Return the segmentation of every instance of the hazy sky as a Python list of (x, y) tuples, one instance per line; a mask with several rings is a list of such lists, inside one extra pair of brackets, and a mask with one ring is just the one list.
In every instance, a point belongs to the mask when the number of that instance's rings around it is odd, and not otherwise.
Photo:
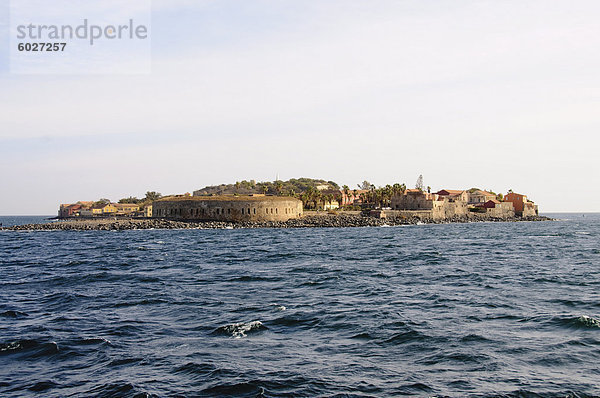
[(268, 180), (301, 177), (322, 178), (353, 186), (366, 179), (377, 185), (402, 181), (412, 187), (420, 173), (433, 189), (478, 187), (504, 193), (509, 189), (530, 195), (542, 211), (600, 211), (600, 137), (600, 1), (412, 1), (342, 0), (200, 1), (154, 0), (152, 15), (152, 73), (144, 75), (15, 75), (0, 66), (0, 214), (55, 214), (59, 203), (143, 195), (148, 190), (178, 194), (208, 185), (245, 179)]

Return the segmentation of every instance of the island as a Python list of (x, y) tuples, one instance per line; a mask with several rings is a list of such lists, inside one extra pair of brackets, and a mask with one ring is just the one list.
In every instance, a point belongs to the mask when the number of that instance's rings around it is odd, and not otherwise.
[(505, 221), (542, 221), (550, 219), (539, 215), (538, 206), (525, 195), (510, 191), (504, 195), (477, 188), (465, 189), (442, 189), (432, 193), (431, 187), (423, 187), (421, 175), (414, 189), (407, 189), (405, 184), (396, 184), (377, 187), (365, 181), (352, 191), (348, 186), (339, 187), (335, 182), (305, 178), (261, 183), (247, 181), (208, 187), (189, 193), (164, 196), (150, 190), (143, 199), (132, 197), (122, 199), (116, 204), (107, 199), (95, 201), (82, 201), (60, 205), (56, 222), (24, 225), (2, 228), (13, 230), (118, 230), (141, 229), (196, 229), (342, 227), (384, 226), (460, 222)]

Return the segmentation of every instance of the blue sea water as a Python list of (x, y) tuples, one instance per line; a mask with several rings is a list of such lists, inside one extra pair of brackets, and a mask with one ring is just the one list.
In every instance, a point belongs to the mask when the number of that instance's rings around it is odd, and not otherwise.
[(216, 230), (74, 231), (0, 232), (0, 396), (192, 397), (197, 396), (322, 396), (577, 397), (600, 396), (600, 214), (564, 214), (555, 222), (445, 224), (377, 228)]

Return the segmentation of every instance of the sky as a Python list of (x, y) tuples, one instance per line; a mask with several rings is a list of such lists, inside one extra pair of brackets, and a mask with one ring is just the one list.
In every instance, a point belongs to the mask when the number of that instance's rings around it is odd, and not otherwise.
[[(56, 214), (60, 203), (107, 198), (114, 200), (155, 190), (164, 194), (191, 192), (204, 186), (246, 180), (268, 181), (301, 177), (322, 178), (354, 187), (365, 179), (376, 185), (403, 183), (413, 187), (420, 174), (433, 190), (480, 188), (506, 193), (509, 189), (526, 194), (539, 205), (540, 213), (563, 211), (600, 211), (600, 155), (600, 23), (600, 1), (524, 1), (245, 0), (152, 0), (151, 71), (121, 74), (15, 74), (0, 60), (0, 215)], [(7, 0), (0, 2), (0, 51), (7, 40), (6, 19), (1, 14)]]

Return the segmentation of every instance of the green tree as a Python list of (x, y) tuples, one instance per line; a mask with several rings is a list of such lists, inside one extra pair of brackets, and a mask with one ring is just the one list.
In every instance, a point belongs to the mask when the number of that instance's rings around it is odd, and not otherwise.
[(146, 191), (145, 200), (148, 201), (155, 201), (161, 198), (162, 197), (161, 193), (160, 193), (153, 191), (148, 191), (147, 193)]
[(368, 190), (372, 189), (373, 185), (369, 182), (365, 180), (360, 184), (358, 184), (359, 189), (364, 190)]
[(123, 198), (118, 201), (118, 203), (123, 204), (137, 204), (141, 202), (141, 200), (136, 197), (133, 197), (131, 196), (127, 198)]
[(283, 189), (283, 185), (282, 181), (279, 181), (279, 180), (275, 182), (275, 190), (278, 196), (281, 196)]

